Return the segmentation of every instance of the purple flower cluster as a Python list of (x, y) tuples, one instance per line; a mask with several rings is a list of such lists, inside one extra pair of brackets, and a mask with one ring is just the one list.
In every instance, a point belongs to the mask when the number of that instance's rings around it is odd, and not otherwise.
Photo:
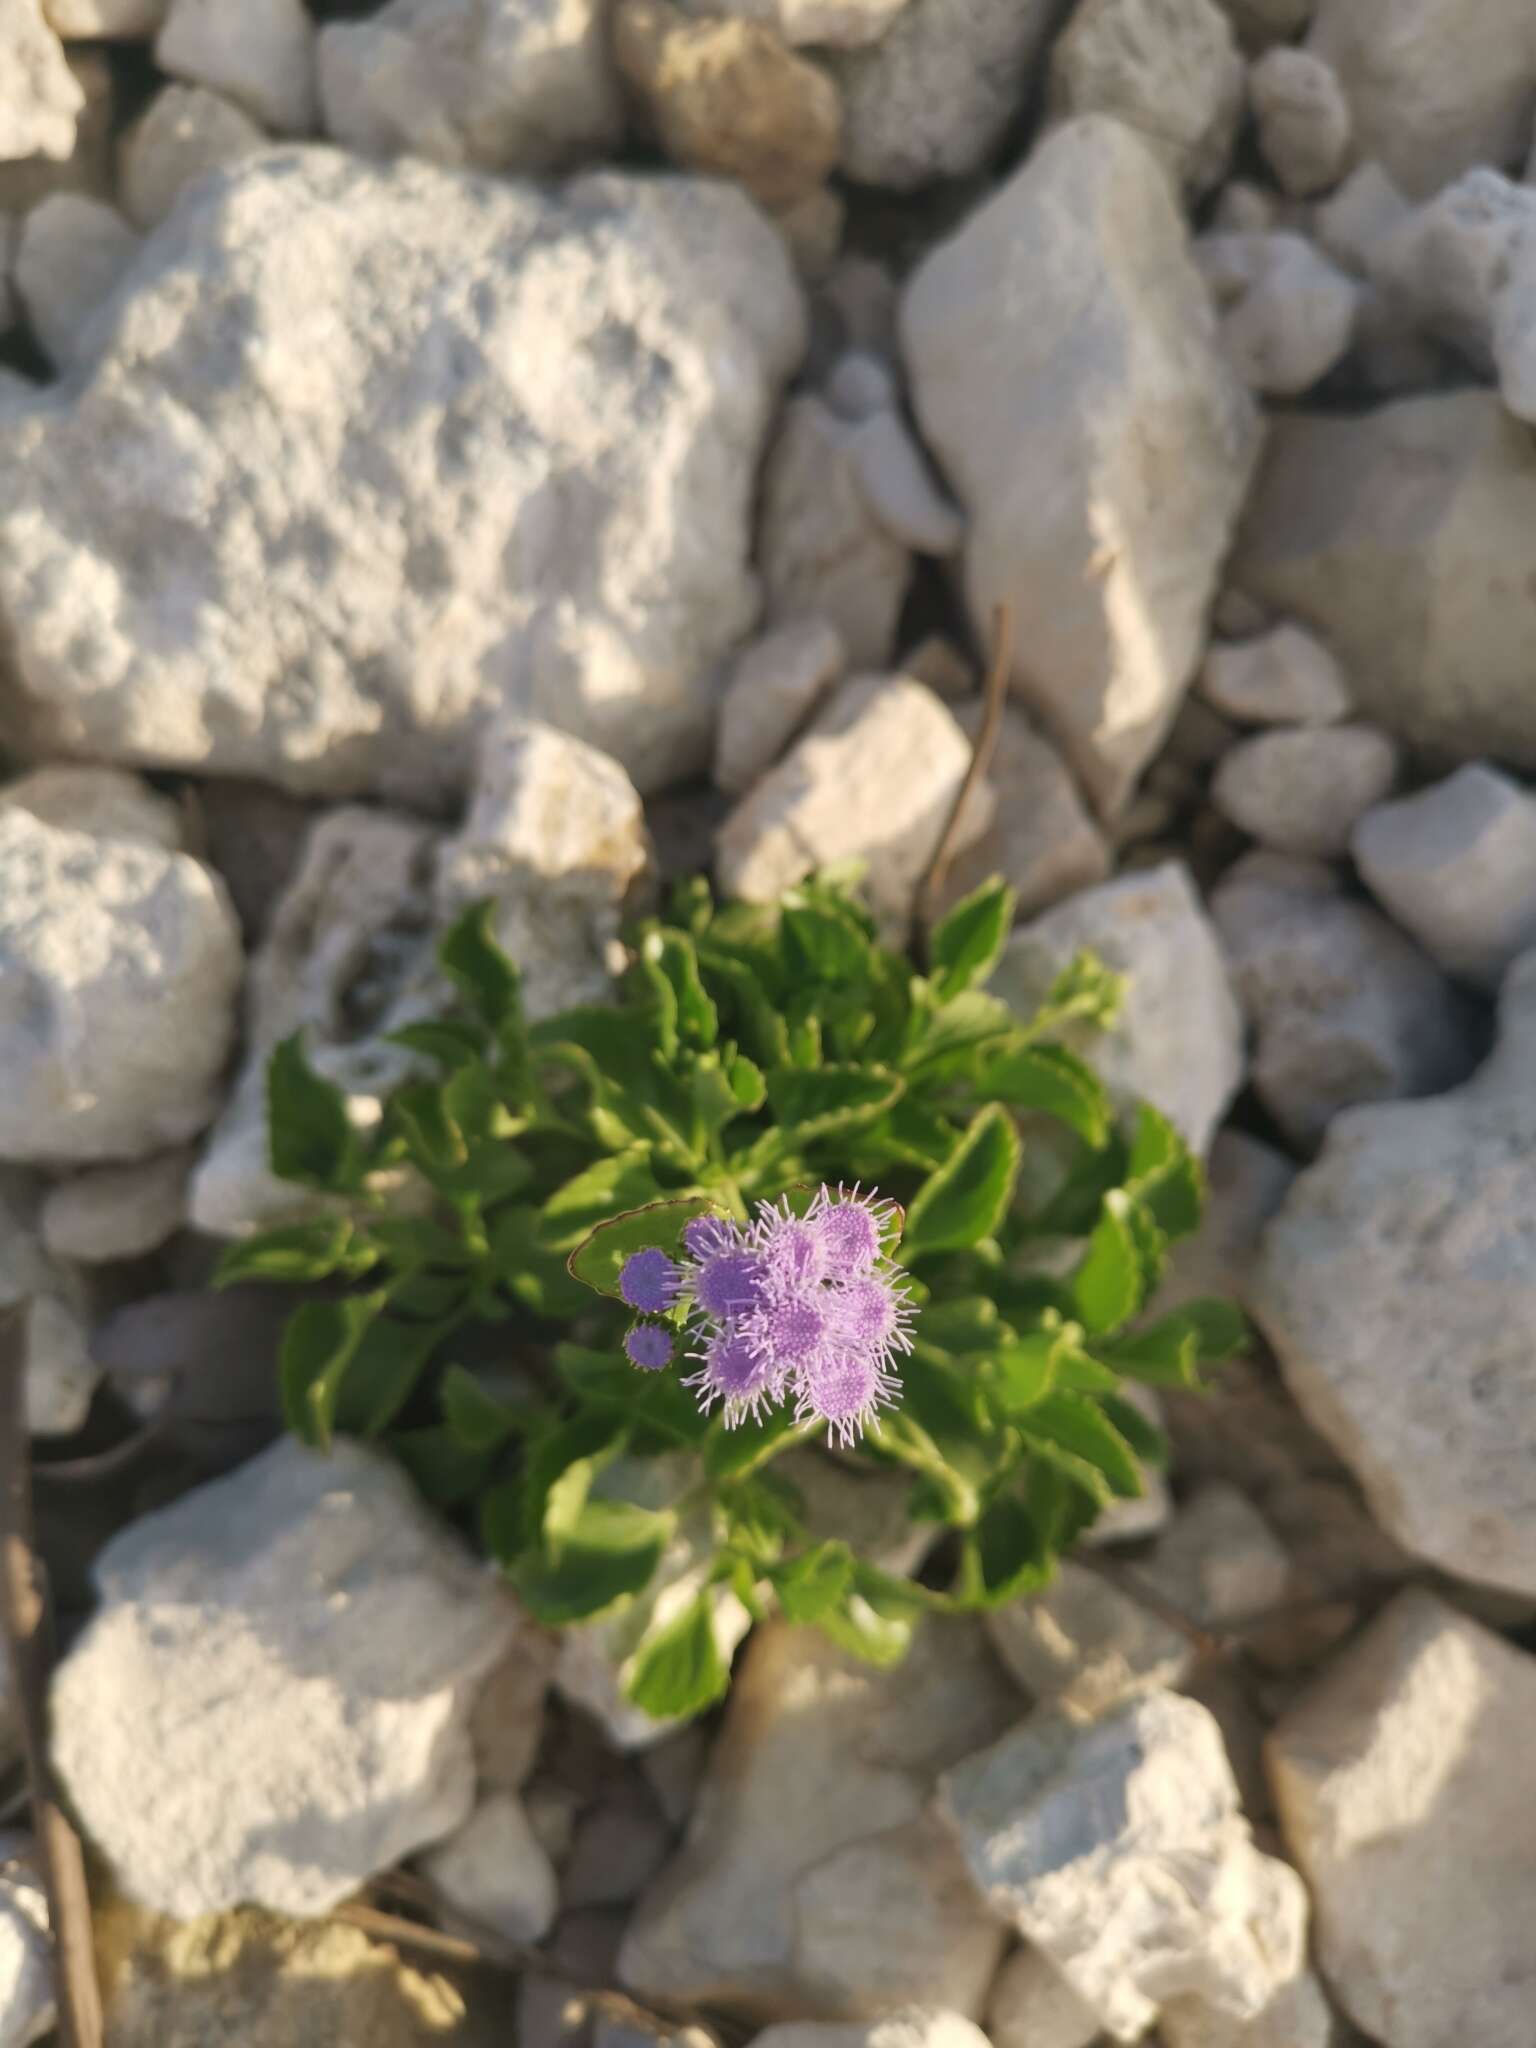
[[(913, 1314), (900, 1271), (886, 1254), (898, 1214), (893, 1203), (823, 1185), (803, 1216), (788, 1201), (760, 1204), (756, 1220), (744, 1227), (722, 1217), (697, 1217), (685, 1228), (680, 1262), (654, 1249), (632, 1255), (620, 1274), (620, 1291), (629, 1305), (657, 1317), (684, 1303), (698, 1369), (684, 1378), (707, 1410), (719, 1402), (728, 1428), (793, 1398), (796, 1421), (824, 1420), (831, 1440), (849, 1446), (900, 1393), (895, 1357), (911, 1348), (909, 1329)], [(660, 1323), (637, 1323), (624, 1342), (632, 1363), (649, 1371), (669, 1363), (672, 1342)]]

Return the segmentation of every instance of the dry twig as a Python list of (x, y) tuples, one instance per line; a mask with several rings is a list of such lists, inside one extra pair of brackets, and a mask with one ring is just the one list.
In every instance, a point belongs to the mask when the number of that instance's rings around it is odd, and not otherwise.
[(1012, 654), (1012, 608), (1004, 601), (994, 611), (991, 658), (984, 689), (983, 712), (967, 770), (918, 889), (916, 899), (917, 920), (926, 945), (926, 935), (933, 922), (942, 885), (954, 853), (959, 824), (971, 796), (987, 772), (996, 747), (1007, 690)]

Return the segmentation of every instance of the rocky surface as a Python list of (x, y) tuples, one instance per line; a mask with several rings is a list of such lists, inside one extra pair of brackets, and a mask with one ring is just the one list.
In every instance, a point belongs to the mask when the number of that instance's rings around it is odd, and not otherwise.
[(10, 2048), (26, 2048), (52, 2033), (56, 2017), (48, 1909), (35, 1843), (15, 1830), (0, 1831), (0, 2039)]
[(1245, 740), (1226, 753), (1212, 782), (1211, 800), (1222, 813), (1261, 844), (1283, 853), (1327, 858), (1344, 855), (1357, 822), (1390, 794), (1399, 774), (1399, 751), (1392, 739), (1375, 727), (1357, 724), (1272, 730)]

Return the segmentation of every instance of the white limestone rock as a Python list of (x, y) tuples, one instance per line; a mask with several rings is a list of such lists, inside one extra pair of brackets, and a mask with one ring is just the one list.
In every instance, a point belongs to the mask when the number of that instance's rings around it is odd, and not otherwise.
[(1006, 184), (919, 266), (902, 299), (902, 339), (917, 417), (968, 518), (965, 587), (976, 633), (985, 640), (998, 602), (1011, 602), (1016, 624), (1013, 687), (1041, 712), (1102, 812), (1121, 806), (1170, 726), (1205, 639), (1205, 615), (1259, 443), (1253, 405), (1221, 355), (1210, 301), (1188, 256), (1184, 226), (1166, 179), (1146, 147), (1118, 123), (1098, 115), (1068, 122), (1050, 134)]
[(162, 71), (223, 93), (273, 133), (302, 136), (312, 133), (316, 124), (315, 29), (302, 0), (172, 0), (155, 44), (155, 56)]
[(1167, 1114), (1193, 1149), (1202, 1155), (1243, 1079), (1242, 1022), (1213, 929), (1182, 864), (1169, 861), (1155, 868), (1128, 874), (1064, 902), (1014, 933), (990, 986), (1024, 1015), (1033, 1013), (1055, 976), (1085, 947), (1129, 980), (1119, 1019), (1109, 1030), (1073, 1040), (1092, 1062), (1118, 1104), (1128, 1110), (1143, 1099)]
[(1299, 1177), (1268, 1229), (1251, 1301), (1299, 1405), (1360, 1479), (1378, 1521), (1405, 1547), (1448, 1571), (1528, 1596), (1536, 1592), (1536, 1508), (1529, 1482), (1536, 1409), (1524, 1340), (1535, 1282), (1524, 1229), (1533, 1193), (1536, 1109), (1530, 1083), (1536, 1035), (1536, 955), (1527, 952), (1510, 970), (1503, 989), (1499, 1047), (1469, 1082), (1431, 1100), (1354, 1109), (1337, 1121), (1318, 1162)]
[(7, 0), (6, 13), (0, 21), (0, 165), (37, 154), (55, 160), (68, 159), (75, 141), (77, 119), (86, 97), (66, 62), (59, 40), (44, 18), (39, 0)]
[(0, 786), (0, 807), (18, 807), (50, 827), (86, 833), (95, 838), (126, 841), (172, 853), (184, 851), (182, 816), (174, 802), (154, 792), (141, 777), (119, 770), (95, 766), (54, 764), (28, 772)]
[(421, 1869), (449, 1909), (517, 1944), (541, 1940), (553, 1922), (559, 1903), (559, 1883), (551, 1860), (536, 1837), (515, 1794), (502, 1791), (483, 1798), (460, 1827), (421, 1858)]
[(409, 160), (381, 167), (323, 149), (266, 151), (199, 185), (152, 240), (92, 375), (51, 404), (0, 414), (0, 468), (15, 482), (0, 510), (0, 599), (20, 685), (49, 752), (207, 769), (337, 797), (369, 791), (440, 809), (463, 791), (488, 722), (504, 711), (543, 717), (614, 754), (647, 789), (684, 778), (708, 759), (716, 664), (753, 624), (759, 594), (746, 566), (756, 453), (802, 338), (802, 306), (779, 239), (740, 193), (700, 181), (599, 175), (558, 189), (468, 177)]
[(349, 148), (376, 155), (406, 152), (452, 166), (519, 172), (547, 172), (615, 149), (624, 132), (620, 87), (608, 41), (609, 9), (598, 0), (488, 0), (393, 0), (363, 20), (329, 22), (318, 39), (318, 83), (324, 132)]
[(1253, 65), (1248, 78), (1249, 96), (1257, 123), (1260, 148), (1283, 189), (1294, 198), (1312, 197), (1336, 184), (1345, 166), (1351, 143), (1351, 113), (1337, 76), (1326, 62), (1310, 50), (1281, 45), (1268, 51)]
[(459, 1826), (472, 1808), (474, 1774), (468, 1722), (477, 1684), (511, 1643), (516, 1611), (488, 1573), (428, 1513), (397, 1466), (344, 1439), (326, 1459), (286, 1438), (248, 1464), (136, 1522), (111, 1540), (94, 1567), (100, 1607), (55, 1672), (51, 1697), (55, 1765), (71, 1807), (129, 1899), (183, 1919), (247, 1902), (299, 1916), (324, 1913), (376, 1873)]
[(809, 618), (776, 627), (749, 645), (736, 662), (723, 692), (716, 738), (713, 780), (718, 788), (730, 795), (742, 795), (777, 761), (791, 739), (819, 705), (846, 665), (846, 652), (836, 627), (826, 619)]
[(60, 371), (89, 360), (97, 341), (93, 317), (106, 306), (139, 253), (140, 238), (113, 207), (79, 194), (59, 193), (45, 200), (26, 217), (18, 242), (13, 271), (14, 285), (39, 346)]
[(1445, 972), (1485, 990), (1496, 989), (1505, 969), (1536, 940), (1536, 797), (1487, 763), (1472, 763), (1415, 794), (1373, 807), (1356, 824), (1350, 847), (1360, 873), (1378, 902)]
[(1211, 800), (1221, 813), (1263, 845), (1285, 853), (1326, 858), (1345, 854), (1358, 820), (1390, 794), (1398, 778), (1401, 752), (1391, 736), (1364, 723), (1275, 729), (1242, 740), (1223, 757), (1211, 784)]
[[(1107, 880), (1113, 865), (1108, 840), (1088, 811), (1060, 754), (1017, 707), (1005, 704), (987, 778), (996, 795), (996, 809), (988, 830), (950, 863), (939, 899), (945, 908), (998, 872), (1015, 888), (1017, 915), (1026, 918)], [(955, 706), (956, 719), (974, 745), (984, 712), (975, 694)]]
[(1311, 388), (1343, 360), (1354, 338), (1362, 295), (1359, 285), (1330, 262), (1310, 241), (1290, 231), (1248, 234), (1219, 233), (1201, 238), (1195, 253), (1221, 311), (1221, 342), (1235, 370), (1252, 390), (1276, 396), (1295, 396)]
[(682, 1851), (645, 1893), (620, 1949), (620, 1978), (640, 1999), (723, 2004), (753, 2018), (867, 2017), (916, 2001), (973, 2018), (981, 2011), (1002, 1948), (1002, 1931), (974, 1895), (959, 1856), (925, 1809), (936, 1772), (998, 1734), (1017, 1712), (1016, 1693), (995, 1665), (975, 1623), (924, 1622), (904, 1664), (885, 1672), (847, 1657), (814, 1629), (771, 1623), (756, 1632), (738, 1675)]
[(1338, 661), (1318, 637), (1293, 624), (1283, 623), (1249, 640), (1213, 643), (1199, 676), (1198, 693), (1214, 708), (1240, 724), (1262, 725), (1331, 726), (1350, 716), (1351, 700), (1348, 685)]
[(815, 2021), (783, 2022), (765, 2029), (752, 2040), (751, 2048), (993, 2048), (973, 2021), (957, 2013), (931, 2007), (911, 2007), (868, 2022), (840, 2022)]
[(1052, 1583), (1041, 1593), (989, 1612), (984, 1619), (994, 1649), (1030, 1699), (1078, 1720), (1090, 1721), (1117, 1707), (1124, 1700), (1149, 1690), (1178, 1688), (1194, 1668), (1194, 1649), (1188, 1638), (1139, 1601), (1088, 1567), (1064, 1558)]
[(1157, 2035), (1164, 2048), (1346, 2048), (1346, 2030), (1338, 2018), (1315, 1971), (1305, 1967), (1280, 1988), (1255, 2018), (1240, 2021), (1192, 1996), (1169, 2000), (1160, 2010)]
[(992, 2048), (1091, 2048), (1102, 2039), (1098, 2013), (1079, 1997), (1067, 1980), (1035, 1949), (1022, 1945), (1006, 1959), (992, 1986), (985, 2022)]
[(1292, 1592), (1292, 1567), (1289, 1555), (1259, 1511), (1234, 1485), (1218, 1481), (1202, 1485), (1181, 1507), (1149, 1556), (1138, 1563), (1135, 1573), (1176, 1610), (1208, 1628), (1239, 1626), (1283, 1604)]
[(154, 33), (163, 20), (170, 0), (43, 0), (46, 17), (57, 34), (66, 39), (85, 38), (125, 41), (146, 38)]
[(1496, 307), (1536, 238), (1536, 191), (1482, 165), (1461, 176), (1378, 235), (1366, 252), (1367, 270), (1398, 322), (1453, 346), (1473, 367), (1486, 374), (1494, 367), (1493, 335)]
[(53, 1945), (50, 1939), (48, 1906), (37, 1849), (31, 1838), (13, 1830), (0, 1832), (0, 2048), (26, 2048), (52, 2034), (56, 2021)]
[(1530, 2026), (1529, 1812), (1536, 1795), (1536, 1772), (1528, 1735), (1536, 1700), (1536, 1661), (1424, 1590), (1405, 1591), (1282, 1717), (1267, 1740), (1266, 1757), (1285, 1836), (1313, 1890), (1320, 1964), (1350, 2017), (1384, 2048), (1435, 2048), (1460, 2037), (1486, 2048), (1523, 2048)]
[(44, 1245), (52, 1255), (89, 1264), (140, 1257), (159, 1248), (185, 1221), (188, 1181), (194, 1154), (185, 1147), (129, 1164), (93, 1167), (54, 1186), (43, 1201), (40, 1224)]
[(847, 446), (857, 479), (871, 513), (894, 537), (915, 552), (942, 558), (953, 555), (964, 541), (964, 518), (938, 487), (916, 442), (895, 409), (885, 409), (857, 422), (850, 429)]
[[(70, 1435), (84, 1423), (100, 1375), (90, 1353), (90, 1305), (79, 1273), (43, 1245), (39, 1218), (45, 1189), (34, 1175), (8, 1167), (0, 1168), (0, 1306), (25, 1303), (23, 1408), (29, 1434), (41, 1436)], [(0, 1671), (0, 1759), (8, 1749), (4, 1674)]]
[(1197, 1701), (1152, 1691), (1087, 1726), (1041, 1708), (991, 1748), (948, 1771), (940, 1781), (939, 1811), (960, 1843), (974, 1880), (993, 1908), (1054, 1964), (1117, 2040), (1136, 2041), (1166, 1998), (1193, 1994), (1238, 2018), (1253, 2018), (1303, 1964), (1307, 1897), (1296, 1872), (1254, 1848), (1216, 1722)]
[(119, 147), (120, 196), (124, 212), (137, 227), (147, 232), (169, 216), (182, 192), (204, 174), (227, 167), (267, 146), (267, 132), (233, 101), (205, 87), (174, 83), (166, 84), (123, 137)]
[(1316, 203), (1311, 212), (1312, 232), (1319, 246), (1341, 267), (1362, 278), (1371, 272), (1376, 251), (1413, 211), (1412, 206), (1377, 163), (1358, 164), (1330, 195)]

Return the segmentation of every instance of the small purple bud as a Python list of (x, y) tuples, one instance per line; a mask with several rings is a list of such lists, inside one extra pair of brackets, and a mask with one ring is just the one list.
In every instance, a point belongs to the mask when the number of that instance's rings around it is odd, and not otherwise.
[(642, 1323), (634, 1326), (624, 1337), (624, 1349), (632, 1364), (645, 1371), (657, 1371), (668, 1365), (672, 1357), (673, 1348), (671, 1336), (662, 1326), (650, 1323)]
[(620, 1295), (630, 1307), (648, 1313), (662, 1313), (676, 1301), (681, 1287), (681, 1274), (672, 1260), (661, 1249), (649, 1248), (630, 1255), (619, 1274)]

